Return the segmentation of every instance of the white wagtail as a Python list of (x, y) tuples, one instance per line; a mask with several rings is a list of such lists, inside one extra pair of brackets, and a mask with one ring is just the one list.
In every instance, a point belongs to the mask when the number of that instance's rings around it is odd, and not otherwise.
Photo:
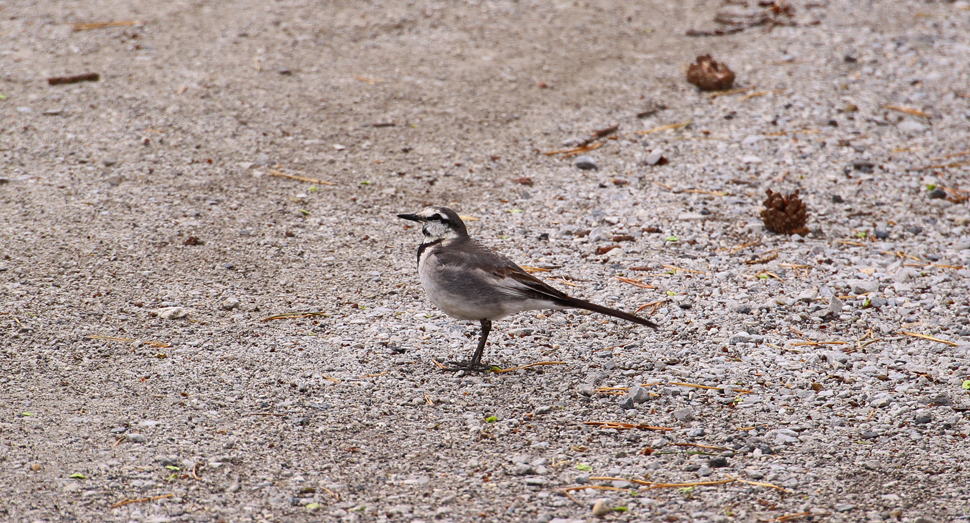
[(656, 324), (640, 317), (571, 297), (534, 277), (509, 259), (469, 237), (465, 225), (457, 213), (446, 207), (429, 207), (416, 214), (398, 214), (399, 218), (423, 223), (422, 232), (426, 241), (418, 247), (418, 271), (421, 282), (431, 301), (449, 316), (461, 320), (478, 320), (481, 325), (481, 338), (471, 361), (448, 362), (455, 366), (449, 370), (483, 371), (489, 369), (481, 361), (492, 321), (504, 318), (514, 313), (531, 310), (577, 308), (604, 314), (654, 328)]

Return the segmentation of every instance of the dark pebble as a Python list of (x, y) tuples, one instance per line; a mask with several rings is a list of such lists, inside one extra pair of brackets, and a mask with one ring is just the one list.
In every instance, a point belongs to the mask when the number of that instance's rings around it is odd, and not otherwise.
[(929, 193), (929, 197), (932, 199), (944, 199), (948, 196), (945, 190), (941, 188), (936, 188)]
[(837, 195), (832, 195), (831, 199), (832, 203), (844, 203), (844, 202), (843, 198), (839, 195), (835, 194)]
[(722, 468), (728, 466), (728, 462), (726, 457), (720, 456), (711, 457), (707, 465), (712, 468)]
[(888, 239), (889, 237), (889, 232), (884, 229), (876, 228), (874, 232), (874, 236), (878, 239)]
[(917, 417), (916, 417), (914, 421), (915, 424), (927, 424), (931, 422), (932, 420), (931, 416), (927, 415), (922, 415)]
[(911, 226), (906, 229), (908, 233), (909, 232), (914, 235), (918, 235), (922, 233), (923, 231), (924, 230), (920, 227), (916, 226)]

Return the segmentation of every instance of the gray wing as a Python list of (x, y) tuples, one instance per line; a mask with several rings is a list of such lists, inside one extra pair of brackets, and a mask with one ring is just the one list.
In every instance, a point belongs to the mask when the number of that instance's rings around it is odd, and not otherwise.
[[(478, 285), (489, 287), (506, 296), (527, 299), (547, 300), (558, 303), (570, 300), (569, 296), (545, 283), (528, 273), (508, 258), (471, 239), (464, 239), (462, 245), (436, 251), (436, 257), (442, 271), (453, 274), (457, 278), (465, 279), (467, 285)], [(475, 267), (479, 270), (468, 270)]]

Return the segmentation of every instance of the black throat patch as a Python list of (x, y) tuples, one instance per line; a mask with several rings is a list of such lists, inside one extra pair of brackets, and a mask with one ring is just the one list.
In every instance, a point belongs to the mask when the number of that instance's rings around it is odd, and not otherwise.
[(417, 258), (418, 264), (420, 264), (420, 260), (424, 251), (428, 248), (441, 243), (444, 239), (439, 239), (434, 241), (426, 243), (422, 243), (419, 247), (417, 253)]

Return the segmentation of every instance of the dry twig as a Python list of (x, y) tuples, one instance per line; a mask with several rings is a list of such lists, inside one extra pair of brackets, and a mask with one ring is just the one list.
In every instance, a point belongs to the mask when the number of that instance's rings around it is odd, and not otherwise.
[(564, 365), (568, 362), (560, 361), (549, 361), (547, 362), (538, 362), (520, 366), (510, 368), (502, 369), (495, 369), (490, 372), (497, 373), (503, 373), (534, 367), (540, 366), (555, 365)]
[(128, 499), (123, 500), (112, 505), (111, 506), (112, 509), (134, 503), (148, 502), (155, 501), (161, 499), (173, 497), (176, 494), (172, 493), (167, 494), (149, 497), (142, 498)]
[(133, 343), (140, 341), (145, 345), (156, 348), (166, 348), (171, 347), (171, 344), (159, 342), (138, 340), (125, 338), (96, 335), (88, 335), (87, 338), (92, 339), (110, 341), (115, 341)]
[(312, 183), (317, 183), (331, 186), (336, 185), (335, 183), (316, 179), (293, 175), (289, 174), (276, 170), (270, 170), (269, 174), (273, 176), (280, 177), (288, 178), (300, 181)]
[(946, 344), (952, 346), (959, 346), (958, 344), (938, 338), (932, 336), (916, 333), (901, 331), (900, 330), (900, 334), (921, 338)]
[(127, 21), (115, 21), (105, 22), (83, 23), (72, 24), (72, 30), (76, 32), (81, 31), (115, 27), (128, 26), (140, 26), (145, 24), (141, 21), (135, 20), (131, 20)]
[(668, 130), (672, 130), (679, 131), (684, 129), (692, 123), (692, 119), (684, 122), (673, 124), (666, 125), (643, 131), (638, 131), (633, 134), (646, 135), (654, 133)]

